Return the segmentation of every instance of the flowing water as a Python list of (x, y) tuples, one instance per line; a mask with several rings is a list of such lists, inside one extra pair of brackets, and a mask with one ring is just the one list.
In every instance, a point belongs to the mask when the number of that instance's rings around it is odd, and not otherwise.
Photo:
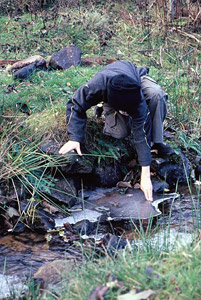
[[(13, 290), (18, 291), (22, 291), (24, 287), (23, 282), (32, 277), (39, 267), (47, 263), (60, 259), (75, 260), (82, 261), (82, 253), (81, 248), (75, 247), (73, 241), (79, 241), (79, 236), (73, 235), (66, 238), (61, 234), (60, 230), (55, 230), (48, 234), (44, 235), (32, 232), (26, 232), (19, 234), (9, 234), (0, 238), (0, 299), (11, 294)], [(192, 242), (196, 235), (197, 229), (201, 228), (201, 220), (200, 201), (197, 196), (192, 196), (186, 195), (169, 202), (160, 203), (159, 207), (162, 212), (157, 218), (157, 222), (153, 219), (153, 226), (159, 225), (156, 233), (150, 240), (152, 244), (157, 246), (162, 249), (165, 240), (165, 245), (174, 248), (176, 244), (183, 244)], [(102, 235), (109, 231), (118, 232), (124, 237), (134, 241), (138, 246), (142, 245), (142, 241), (136, 239), (136, 232), (133, 231), (133, 227), (129, 225), (129, 220), (110, 223), (107, 228), (107, 223), (98, 225)], [(109, 190), (101, 189), (103, 195)], [(146, 227), (146, 220), (143, 220), (142, 225)], [(169, 229), (167, 239), (167, 226)]]

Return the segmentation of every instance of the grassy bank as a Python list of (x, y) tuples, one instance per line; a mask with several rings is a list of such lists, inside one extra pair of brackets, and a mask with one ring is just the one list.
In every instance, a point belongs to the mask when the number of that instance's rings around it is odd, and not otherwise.
[(193, 247), (185, 248), (174, 253), (164, 253), (158, 252), (153, 249), (149, 252), (139, 250), (130, 254), (126, 253), (123, 253), (115, 260), (109, 257), (103, 260), (98, 260), (96, 263), (90, 262), (83, 266), (70, 276), (68, 283), (68, 287), (66, 295), (68, 299), (86, 299), (90, 291), (100, 285), (105, 285), (112, 286), (112, 276), (123, 282), (123, 286), (120, 288), (115, 288), (115, 282), (113, 290), (112, 287), (105, 298), (106, 299), (117, 299), (117, 297), (123, 290), (125, 294), (131, 290), (143, 291), (149, 289), (151, 289), (156, 292), (154, 299), (201, 299), (201, 291), (199, 282), (200, 272), (201, 272), (200, 267), (201, 258), (200, 253), (200, 244), (195, 244)]
[[(139, 249), (128, 251), (123, 250), (119, 252), (117, 257), (107, 256), (105, 258), (87, 259), (81, 265), (74, 268), (66, 273), (62, 284), (63, 290), (62, 294), (54, 296), (50, 293), (46, 291), (41, 298), (36, 292), (33, 298), (34, 292), (30, 288), (30, 295), (25, 299), (45, 299), (49, 300), (54, 299), (64, 300), (92, 299), (98, 299), (94, 297), (100, 295), (106, 299), (116, 299), (120, 300), (127, 299), (147, 299), (182, 300), (186, 299), (191, 300), (197, 300), (201, 299), (200, 275), (201, 251), (201, 247), (199, 239), (188, 246), (180, 246), (174, 251), (165, 250), (161, 252), (158, 248), (148, 246), (149, 241), (147, 241), (146, 246)], [(141, 298), (136, 294), (144, 291), (151, 291), (151, 297), (146, 296)], [(94, 291), (93, 297), (88, 298), (92, 291)], [(99, 289), (99, 292), (95, 292), (94, 289)]]
[[(21, 59), (38, 54), (48, 60), (53, 53), (72, 43), (80, 47), (83, 56), (104, 56), (119, 59), (129, 60), (140, 66), (146, 65), (150, 67), (150, 73), (169, 94), (168, 112), (168, 121), (164, 127), (170, 126), (177, 131), (176, 138), (185, 150), (194, 150), (196, 154), (200, 154), (199, 140), (200, 124), (200, 89), (199, 82), (200, 44), (198, 27), (190, 21), (192, 16), (186, 17), (180, 16), (171, 22), (166, 19), (163, 9), (156, 6), (151, 6), (138, 5), (131, 1), (102, 3), (91, 2), (83, 4), (79, 3), (65, 7), (54, 7), (34, 13), (15, 14), (11, 17), (6, 15), (0, 16), (0, 43), (2, 47), (1, 58)], [(65, 104), (79, 86), (88, 80), (102, 67), (100, 66), (70, 68), (65, 71), (53, 71), (45, 72), (41, 71), (33, 75), (25, 82), (14, 81), (11, 75), (6, 72), (1, 73), (0, 84), (0, 103), (1, 121), (11, 121), (14, 116), (19, 115), (21, 104), (25, 104), (26, 109), (25, 114), (28, 124), (33, 124), (39, 115), (34, 115), (40, 112), (40, 123), (46, 122), (46, 115), (55, 116), (54, 111), (65, 118)], [(61, 125), (54, 121), (51, 129), (56, 129)], [(13, 90), (9, 91), (8, 86), (13, 86)], [(195, 7), (191, 7), (192, 12)], [(12, 118), (8, 118), (12, 114)]]

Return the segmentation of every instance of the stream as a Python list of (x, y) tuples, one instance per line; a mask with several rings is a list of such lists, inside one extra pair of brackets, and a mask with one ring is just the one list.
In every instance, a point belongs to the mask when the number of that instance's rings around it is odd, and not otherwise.
[[(27, 287), (23, 284), (35, 274), (39, 267), (56, 260), (62, 260), (82, 262), (83, 256), (80, 245), (80, 235), (73, 231), (69, 230), (70, 226), (68, 222), (64, 221), (66, 230), (63, 230), (61, 224), (62, 219), (57, 229), (52, 230), (46, 234), (41, 234), (34, 232), (24, 232), (20, 234), (10, 233), (0, 238), (0, 299), (1, 299), (13, 294), (13, 289), (17, 294)], [(150, 237), (150, 243), (160, 249), (168, 247), (173, 249), (179, 245), (184, 245), (192, 242), (201, 226), (201, 217), (199, 193), (192, 196), (185, 192), (179, 191), (180, 197), (173, 199), (173, 201), (165, 201), (159, 204), (159, 208), (162, 213), (153, 219), (152, 227), (156, 229), (155, 233)], [(143, 247), (143, 243), (134, 229), (132, 220), (123, 220), (104, 222), (100, 224), (93, 223), (96, 228), (87, 236), (84, 234), (82, 240), (90, 238), (90, 234), (97, 239), (102, 239), (108, 233), (127, 239), (139, 247)], [(92, 199), (94, 199), (94, 194), (99, 193), (106, 195), (112, 189), (102, 189), (98, 189), (87, 194), (92, 193)], [(143, 228), (147, 228), (148, 220), (142, 220)], [(139, 229), (139, 222), (135, 222), (136, 225)], [(169, 230), (167, 234), (167, 225)]]

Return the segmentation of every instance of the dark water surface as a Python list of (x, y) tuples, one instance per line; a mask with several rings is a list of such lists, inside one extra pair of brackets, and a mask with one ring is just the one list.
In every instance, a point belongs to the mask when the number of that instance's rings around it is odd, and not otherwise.
[[(41, 266), (49, 262), (60, 259), (67, 259), (71, 260), (75, 259), (81, 262), (82, 258), (82, 253), (81, 248), (74, 245), (73, 241), (79, 241), (79, 236), (73, 236), (66, 238), (59, 233), (59, 231), (51, 232), (51, 240), (49, 237), (50, 235), (41, 235), (33, 232), (17, 234), (9, 234), (0, 238), (0, 298), (4, 297), (9, 294), (8, 287), (11, 283), (15, 288), (15, 282), (24, 280), (26, 278), (30, 278), (37, 270)], [(179, 238), (177, 234), (181, 235), (181, 239), (187, 242), (191, 240), (195, 237), (196, 230), (201, 227), (200, 199), (196, 196), (183, 195), (172, 202), (162, 203), (158, 206), (163, 213), (159, 216), (157, 218), (160, 230), (157, 231), (159, 232), (164, 228), (166, 229), (169, 225), (172, 242)], [(136, 235), (131, 228), (129, 230), (129, 221), (124, 222), (113, 223), (113, 233), (118, 232), (119, 228), (121, 235), (129, 239), (136, 239)], [(111, 223), (109, 227), (102, 225), (106, 233), (108, 229), (111, 233)], [(118, 226), (117, 230), (115, 232), (115, 226)], [(146, 222), (144, 222), (144, 226), (146, 227)], [(99, 224), (100, 229), (101, 231), (101, 225)]]

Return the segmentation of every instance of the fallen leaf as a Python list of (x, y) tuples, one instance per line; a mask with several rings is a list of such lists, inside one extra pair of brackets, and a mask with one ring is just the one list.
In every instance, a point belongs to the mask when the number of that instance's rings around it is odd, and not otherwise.
[(139, 183), (135, 183), (134, 188), (135, 189), (140, 189), (140, 184)]
[(18, 212), (15, 208), (11, 207), (10, 206), (7, 210), (7, 213), (10, 218), (12, 218), (14, 216), (19, 217), (19, 213)]
[(42, 204), (42, 206), (48, 209), (48, 211), (50, 214), (53, 213), (59, 212), (59, 209), (54, 206), (50, 204), (46, 201), (43, 201)]
[(147, 300), (151, 295), (155, 294), (155, 291), (154, 291), (150, 289), (137, 293), (136, 292), (135, 290), (131, 290), (131, 291), (125, 294), (117, 296), (117, 300)]
[(132, 188), (132, 185), (128, 182), (121, 181), (117, 183), (116, 186), (120, 188), (126, 188), (124, 187)]
[(123, 180), (123, 182), (128, 182), (134, 179), (134, 175), (133, 170), (132, 170), (128, 172), (125, 176)]

